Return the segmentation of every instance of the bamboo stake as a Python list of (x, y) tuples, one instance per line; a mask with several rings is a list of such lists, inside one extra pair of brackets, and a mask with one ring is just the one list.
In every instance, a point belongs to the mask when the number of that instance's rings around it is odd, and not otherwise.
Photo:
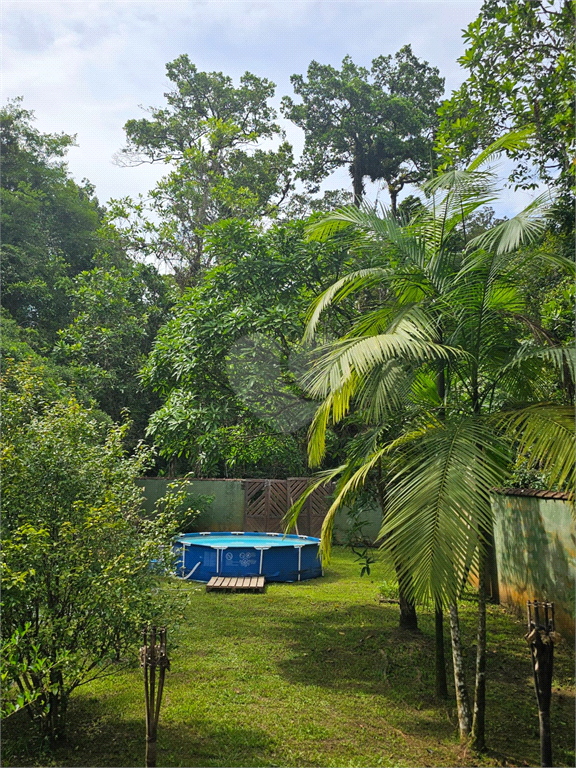
[[(553, 666), (553, 660), (554, 642), (557, 636), (554, 627), (554, 604), (546, 602), (540, 603), (536, 600), (527, 602), (528, 612), (528, 633), (524, 636), (530, 646), (533, 669), (534, 683), (539, 713), (540, 737), (541, 766), (549, 768), (553, 765), (552, 757), (550, 712)], [(539, 614), (543, 610), (543, 617)]]

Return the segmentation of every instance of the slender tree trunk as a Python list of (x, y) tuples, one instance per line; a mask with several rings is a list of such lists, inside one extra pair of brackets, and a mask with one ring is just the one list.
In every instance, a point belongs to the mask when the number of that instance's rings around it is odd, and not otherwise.
[[(398, 582), (399, 592), (400, 613), (399, 628), (414, 631), (418, 629), (416, 609), (413, 601), (407, 597), (407, 590), (409, 594), (410, 576), (406, 575), (399, 561), (394, 558), (394, 564)], [(380, 459), (377, 466), (377, 488), (379, 500), (383, 516), (385, 513), (385, 487), (382, 470), (382, 463)]]
[(391, 212), (393, 217), (396, 218), (397, 216), (397, 199), (399, 190), (389, 185), (388, 187), (390, 196), (391, 206)]
[(54, 689), (47, 694), (47, 710), (41, 716), (41, 730), (52, 748), (56, 747), (60, 743), (65, 740), (66, 732), (66, 717), (68, 697), (63, 688), (63, 680), (61, 672), (52, 670), (50, 673), (50, 683)]
[(479, 574), (478, 607), (477, 647), (475, 693), (472, 729), (471, 735), (473, 748), (479, 751), (486, 749), (485, 740), (486, 674), (486, 561), (486, 551), (480, 550)]
[(157, 760), (157, 748), (156, 735), (152, 734), (146, 738), (146, 749), (145, 762), (146, 768), (155, 768)]
[[(439, 698), (448, 699), (445, 658), (443, 624), (443, 612), (440, 602), (437, 602), (435, 608), (435, 661), (436, 683), (436, 694)], [(440, 362), (436, 378), (436, 388), (438, 397), (441, 405), (438, 411), (438, 416), (439, 420), (444, 421), (446, 416), (445, 407), (446, 377), (446, 371), (443, 363)], [(439, 341), (441, 344), (443, 340), (441, 325), (438, 329)]]
[(444, 642), (443, 621), (443, 613), (441, 605), (437, 604), (435, 610), (435, 679), (436, 697), (443, 699), (448, 699), (446, 671)]
[(398, 581), (399, 591), (400, 614), (399, 627), (406, 630), (413, 631), (417, 631), (418, 627), (417, 616), (414, 601), (408, 597), (411, 577), (404, 572), (399, 563), (394, 562)]
[(451, 632), (455, 687), (459, 724), (460, 742), (466, 742), (470, 734), (471, 726), (471, 716), (469, 700), (465, 677), (457, 604), (453, 603), (449, 608), (450, 616), (450, 628)]

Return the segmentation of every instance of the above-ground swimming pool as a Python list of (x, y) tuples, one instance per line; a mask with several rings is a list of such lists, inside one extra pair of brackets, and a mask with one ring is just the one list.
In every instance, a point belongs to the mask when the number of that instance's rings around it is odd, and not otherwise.
[(208, 532), (187, 534), (179, 536), (174, 545), (174, 551), (178, 558), (176, 565), (176, 574), (182, 578), (207, 582), (214, 576), (251, 576), (264, 575), (267, 581), (281, 581), (290, 582), (314, 578), (322, 575), (322, 567), (318, 555), (319, 539), (310, 536), (288, 535), (278, 533)]

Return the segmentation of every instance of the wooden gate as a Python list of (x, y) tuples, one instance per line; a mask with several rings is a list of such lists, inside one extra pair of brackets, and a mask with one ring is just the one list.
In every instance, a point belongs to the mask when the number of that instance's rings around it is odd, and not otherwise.
[[(285, 480), (253, 479), (245, 480), (245, 498), (244, 531), (283, 532), (283, 519), (287, 511), (300, 497), (310, 482), (310, 478), (289, 478)], [(297, 532), (303, 535), (320, 536), (322, 524), (329, 507), (329, 498), (333, 488), (333, 484), (316, 489), (306, 500), (298, 518)]]

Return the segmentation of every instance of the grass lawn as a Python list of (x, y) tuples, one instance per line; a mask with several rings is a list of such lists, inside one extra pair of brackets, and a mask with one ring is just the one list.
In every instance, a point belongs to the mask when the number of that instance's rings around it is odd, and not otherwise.
[[(359, 578), (359, 568), (350, 552), (337, 548), (324, 578), (296, 584), (270, 584), (265, 594), (206, 593), (202, 585), (169, 580), (167, 588), (185, 591), (189, 604), (168, 631), (172, 669), (168, 674), (159, 727), (158, 766), (452, 766), (539, 765), (538, 721), (525, 625), (496, 606), (488, 607), (487, 740), (491, 751), (479, 758), (460, 750), (454, 700), (443, 703), (434, 699), (434, 617), (430, 611), (419, 611), (420, 633), (412, 635), (398, 631), (398, 605), (379, 602), (380, 587), (388, 575), (384, 563), (374, 564), (370, 577)], [(69, 740), (53, 754), (42, 754), (22, 712), (7, 721), (3, 730), (3, 766), (136, 766), (144, 764), (144, 710), (142, 672), (136, 667), (78, 689), (69, 706)], [(574, 655), (567, 643), (557, 646), (552, 714), (554, 766), (574, 766)], [(475, 604), (472, 599), (463, 601), (461, 615), (471, 686), (473, 681)], [(447, 660), (451, 656), (447, 637)]]

